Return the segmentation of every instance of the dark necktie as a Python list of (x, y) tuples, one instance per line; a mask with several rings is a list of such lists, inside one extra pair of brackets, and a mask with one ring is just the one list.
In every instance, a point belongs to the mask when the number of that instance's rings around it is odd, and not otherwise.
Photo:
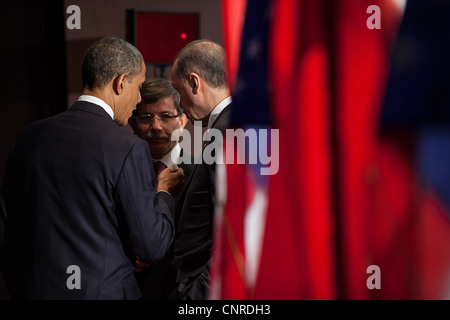
[(155, 161), (154, 164), (154, 169), (157, 176), (158, 176), (160, 172), (166, 168), (166, 166), (163, 162), (159, 161)]

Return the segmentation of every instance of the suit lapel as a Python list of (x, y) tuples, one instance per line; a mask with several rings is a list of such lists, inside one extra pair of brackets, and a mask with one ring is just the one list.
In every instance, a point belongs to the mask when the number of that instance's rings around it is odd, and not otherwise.
[[(194, 164), (193, 159), (193, 157), (191, 157), (191, 164), (180, 163), (179, 165), (183, 170), (185, 177), (185, 186), (178, 194), (175, 198), (175, 199), (178, 204), (178, 200), (184, 198), (186, 193), (187, 187), (190, 183), (194, 174), (196, 167), (197, 169), (197, 164)], [(183, 150), (181, 150), (180, 153), (180, 157), (182, 157)]]

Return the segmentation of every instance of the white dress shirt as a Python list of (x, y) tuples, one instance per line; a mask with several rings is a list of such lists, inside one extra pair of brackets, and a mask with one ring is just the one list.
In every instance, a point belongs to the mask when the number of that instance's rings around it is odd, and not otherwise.
[(228, 97), (221, 101), (212, 111), (209, 118), (207, 128), (210, 129), (212, 125), (224, 108), (229, 105), (232, 101), (232, 100), (231, 96), (228, 96)]
[(112, 109), (107, 103), (100, 99), (94, 96), (88, 95), (81, 95), (78, 100), (79, 101), (84, 101), (92, 103), (100, 106), (101, 107), (110, 115), (111, 119), (114, 119), (114, 113)]
[(154, 162), (159, 161), (160, 161), (166, 165), (168, 167), (179, 163), (181, 148), (180, 144), (178, 143), (172, 148), (171, 152), (168, 153), (160, 159), (153, 159)]

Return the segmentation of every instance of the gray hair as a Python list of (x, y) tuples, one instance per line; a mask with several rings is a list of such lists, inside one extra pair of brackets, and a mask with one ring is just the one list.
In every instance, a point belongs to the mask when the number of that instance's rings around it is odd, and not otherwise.
[(140, 91), (141, 96), (142, 100), (141, 103), (156, 103), (159, 99), (167, 97), (173, 98), (175, 105), (178, 114), (182, 114), (183, 112), (179, 104), (180, 102), (180, 96), (177, 90), (174, 89), (171, 83), (168, 79), (160, 78), (153, 78), (145, 80)]
[(108, 37), (99, 40), (93, 43), (87, 50), (84, 55), (82, 65), (82, 76), (83, 88), (91, 89), (103, 87), (115, 77), (122, 74), (127, 74), (130, 82), (134, 76), (142, 72), (142, 65), (143, 57), (139, 50), (131, 44), (121, 39), (112, 37)]
[(221, 45), (210, 40), (204, 39), (200, 40), (196, 40), (187, 44), (178, 54), (175, 59), (176, 63), (176, 73), (179, 78), (186, 80), (191, 72), (194, 72), (200, 75), (208, 84), (214, 88), (222, 88), (227, 86), (227, 73), (225, 52)]

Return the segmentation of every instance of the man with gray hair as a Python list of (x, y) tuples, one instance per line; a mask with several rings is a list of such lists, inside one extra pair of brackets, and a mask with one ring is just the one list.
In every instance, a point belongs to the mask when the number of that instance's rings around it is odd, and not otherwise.
[[(212, 249), (212, 238), (215, 203), (215, 163), (209, 164), (203, 162), (195, 165), (183, 191), (181, 195), (182, 208), (177, 208), (180, 212), (174, 244), (174, 255), (173, 264), (177, 270), (176, 286), (171, 295), (171, 299), (188, 300), (194, 300), (207, 299), (209, 294), (209, 284), (210, 278), (209, 271)], [(194, 41), (188, 44), (180, 51), (175, 59), (172, 71), (172, 85), (180, 93), (180, 105), (187, 116), (195, 125), (200, 123), (207, 130), (212, 129), (219, 130), (223, 135), (228, 125), (231, 108), (231, 96), (227, 76), (225, 51), (218, 43), (205, 39)], [(204, 147), (211, 142), (205, 141)]]
[(12, 299), (138, 299), (141, 295), (133, 273), (136, 254), (148, 263), (156, 263), (163, 258), (174, 237), (174, 222), (175, 202), (173, 197), (183, 185), (183, 171), (175, 165), (161, 172), (155, 189), (156, 176), (151, 165), (152, 160), (147, 143), (123, 128), (141, 98), (139, 90), (145, 79), (145, 64), (139, 51), (126, 41), (116, 38), (104, 38), (91, 45), (84, 55), (82, 66), (83, 91), (78, 101), (67, 111), (32, 124), (20, 134), (9, 157), (0, 196), (1, 206), (0, 219), (4, 226), (4, 244), (2, 250), (2, 273)]

